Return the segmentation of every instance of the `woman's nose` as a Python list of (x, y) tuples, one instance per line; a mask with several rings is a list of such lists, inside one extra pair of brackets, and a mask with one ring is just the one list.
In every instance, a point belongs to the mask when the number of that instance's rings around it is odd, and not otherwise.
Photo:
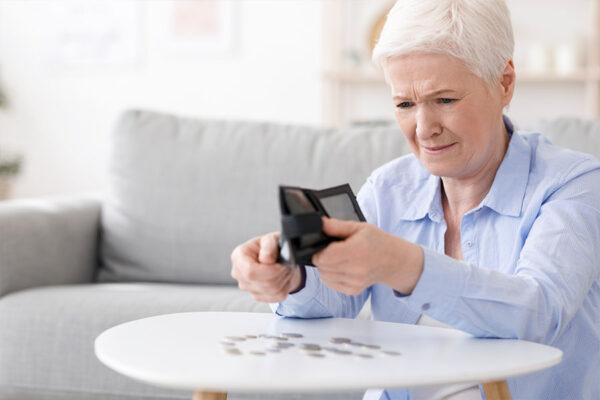
[(416, 133), (417, 137), (421, 140), (427, 140), (434, 136), (438, 135), (442, 132), (442, 128), (437, 117), (436, 113), (430, 110), (426, 107), (422, 107), (417, 110), (416, 117)]

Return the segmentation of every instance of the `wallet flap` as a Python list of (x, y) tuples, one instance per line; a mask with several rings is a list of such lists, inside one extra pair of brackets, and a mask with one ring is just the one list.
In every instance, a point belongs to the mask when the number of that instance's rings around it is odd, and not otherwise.
[(303, 214), (285, 215), (281, 216), (282, 230), (286, 238), (291, 239), (295, 239), (307, 234), (316, 233), (320, 233), (322, 230), (322, 222), (320, 214), (316, 213), (301, 213)]

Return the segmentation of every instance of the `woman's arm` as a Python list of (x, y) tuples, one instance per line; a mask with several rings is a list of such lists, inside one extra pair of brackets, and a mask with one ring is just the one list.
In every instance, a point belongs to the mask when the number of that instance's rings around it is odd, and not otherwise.
[(426, 314), (452, 326), (479, 336), (485, 336), (523, 339), (552, 344), (567, 327), (584, 302), (591, 290), (597, 290), (600, 277), (600, 170), (594, 170), (569, 181), (549, 196), (541, 207), (533, 225), (526, 238), (513, 274), (507, 274), (461, 262), (425, 248), (424, 268), (423, 273), (411, 296), (399, 300), (405, 302), (410, 308), (423, 310)]
[[(460, 261), (423, 247), (422, 272), (418, 268), (419, 259), (410, 256), (415, 245), (397, 237), (392, 241), (390, 234), (365, 224), (340, 221), (334, 221), (334, 228), (341, 232), (340, 225), (345, 225), (347, 236), (314, 257), (315, 262), (320, 268), (324, 282), (342, 292), (354, 294), (376, 282), (383, 283), (398, 291), (397, 304), (428, 315), (442, 322), (478, 336), (526, 339), (551, 344), (566, 328), (583, 303), (590, 290), (597, 290), (600, 271), (600, 169), (595, 169), (571, 179), (548, 197), (536, 212), (537, 216), (525, 239), (517, 264), (499, 268), (512, 273), (503, 273), (483, 265), (477, 266)], [(354, 240), (369, 230), (370, 240)], [(347, 267), (353, 260), (360, 264), (360, 268)], [(503, 243), (499, 248), (510, 248), (513, 243)], [(517, 231), (514, 240), (519, 240)], [(389, 264), (395, 258), (395, 264)]]

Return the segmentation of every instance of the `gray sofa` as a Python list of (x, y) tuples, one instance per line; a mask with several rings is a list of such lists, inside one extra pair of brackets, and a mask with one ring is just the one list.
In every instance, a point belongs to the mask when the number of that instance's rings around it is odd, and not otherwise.
[[(103, 330), (126, 321), (166, 313), (193, 311), (237, 311), (270, 312), (267, 305), (254, 302), (249, 295), (239, 290), (230, 276), (229, 254), (237, 244), (253, 236), (278, 229), (277, 185), (281, 183), (319, 188), (349, 182), (356, 193), (372, 168), (409, 151), (396, 127), (349, 128), (338, 131), (280, 124), (190, 119), (144, 111), (128, 111), (120, 118), (113, 133), (109, 192), (100, 196), (77, 196), (0, 202), (0, 399), (189, 399), (192, 393), (154, 388), (118, 375), (99, 363), (93, 353), (93, 340)], [(600, 123), (567, 119), (540, 122), (540, 130), (548, 134), (555, 142), (600, 156)], [(291, 399), (343, 399), (362, 398), (360, 393), (277, 395), (253, 395), (232, 392), (230, 399), (272, 398)]]

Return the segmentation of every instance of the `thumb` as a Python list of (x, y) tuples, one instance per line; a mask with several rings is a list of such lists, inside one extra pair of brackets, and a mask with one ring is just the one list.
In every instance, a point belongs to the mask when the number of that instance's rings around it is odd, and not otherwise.
[(350, 236), (359, 230), (360, 226), (360, 222), (350, 221), (346, 221), (332, 218), (322, 217), (323, 227), (323, 232), (329, 236), (340, 238), (344, 239)]
[(275, 263), (277, 259), (278, 249), (278, 234), (273, 233), (262, 236), (260, 242), (260, 248), (259, 255), (258, 259), (260, 263), (267, 264), (271, 264)]

